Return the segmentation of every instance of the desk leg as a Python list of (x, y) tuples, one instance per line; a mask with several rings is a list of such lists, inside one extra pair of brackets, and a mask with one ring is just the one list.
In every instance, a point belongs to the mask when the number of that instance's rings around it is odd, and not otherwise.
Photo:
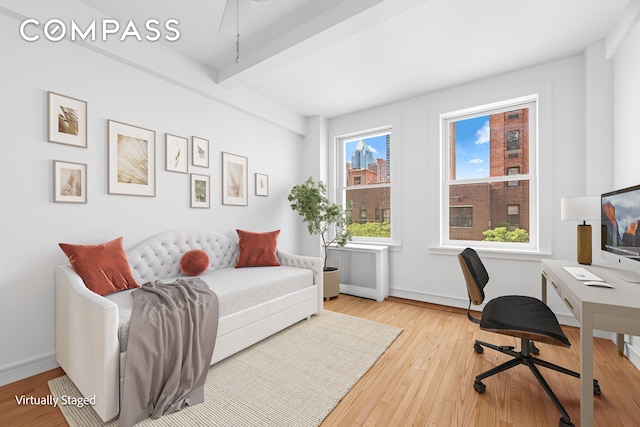
[(541, 298), (542, 302), (547, 303), (547, 280), (546, 276), (543, 271), (541, 275)]
[(617, 346), (619, 354), (620, 355), (624, 355), (624, 334), (618, 333), (616, 334), (617, 338)]
[(594, 423), (593, 406), (593, 314), (589, 312), (585, 312), (585, 308), (583, 305), (581, 326), (580, 333), (580, 384), (581, 388), (580, 403), (580, 425), (583, 427), (593, 427)]

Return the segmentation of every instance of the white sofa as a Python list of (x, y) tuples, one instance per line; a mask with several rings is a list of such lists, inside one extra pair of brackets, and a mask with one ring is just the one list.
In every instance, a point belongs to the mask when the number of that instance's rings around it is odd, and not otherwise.
[[(145, 240), (126, 252), (135, 279), (141, 284), (156, 280), (167, 281), (181, 276), (179, 262), (184, 253), (193, 249), (202, 249), (208, 253), (211, 263), (209, 270), (200, 277), (219, 295), (221, 311), (215, 347), (211, 363), (219, 361), (285, 328), (322, 310), (323, 299), (322, 262), (320, 258), (291, 255), (278, 251), (277, 257), (281, 267), (260, 267), (234, 268), (239, 254), (238, 243), (218, 232), (195, 230), (176, 230), (162, 233)], [(56, 268), (56, 357), (59, 364), (85, 397), (96, 397), (94, 409), (103, 420), (107, 421), (118, 415), (127, 351), (121, 351), (119, 332), (126, 319), (126, 299), (131, 290), (123, 291), (104, 297), (91, 291), (68, 264)], [(215, 287), (233, 281), (249, 287), (255, 282), (277, 281), (279, 276), (289, 277), (288, 281), (311, 281), (311, 283), (293, 291), (279, 290), (281, 295), (260, 302), (238, 304), (238, 296), (225, 296), (229, 288), (218, 291)], [(233, 305), (241, 308), (234, 310), (229, 304)]]

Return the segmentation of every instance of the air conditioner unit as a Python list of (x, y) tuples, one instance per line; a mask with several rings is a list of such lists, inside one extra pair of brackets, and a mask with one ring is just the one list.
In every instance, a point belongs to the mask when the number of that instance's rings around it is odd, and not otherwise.
[(346, 294), (372, 299), (381, 302), (389, 295), (389, 278), (388, 247), (376, 245), (350, 244), (343, 247), (328, 247), (327, 266), (334, 266), (340, 268), (340, 292)]

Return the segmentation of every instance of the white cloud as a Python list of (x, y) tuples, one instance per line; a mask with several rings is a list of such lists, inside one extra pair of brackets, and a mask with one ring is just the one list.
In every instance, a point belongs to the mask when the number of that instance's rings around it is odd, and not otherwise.
[(490, 142), (490, 128), (489, 121), (486, 121), (483, 126), (483, 127), (477, 130), (476, 133), (476, 138), (475, 143), (476, 145), (480, 145), (485, 144)]
[(476, 158), (471, 160), (467, 163), (472, 164), (479, 164), (484, 163), (484, 160), (482, 159)]

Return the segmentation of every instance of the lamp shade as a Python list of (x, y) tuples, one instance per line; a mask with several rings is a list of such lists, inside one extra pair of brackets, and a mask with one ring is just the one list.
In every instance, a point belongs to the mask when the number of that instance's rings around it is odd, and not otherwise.
[(570, 221), (593, 221), (601, 219), (600, 206), (600, 196), (583, 196), (581, 197), (565, 197), (561, 199), (561, 220)]

